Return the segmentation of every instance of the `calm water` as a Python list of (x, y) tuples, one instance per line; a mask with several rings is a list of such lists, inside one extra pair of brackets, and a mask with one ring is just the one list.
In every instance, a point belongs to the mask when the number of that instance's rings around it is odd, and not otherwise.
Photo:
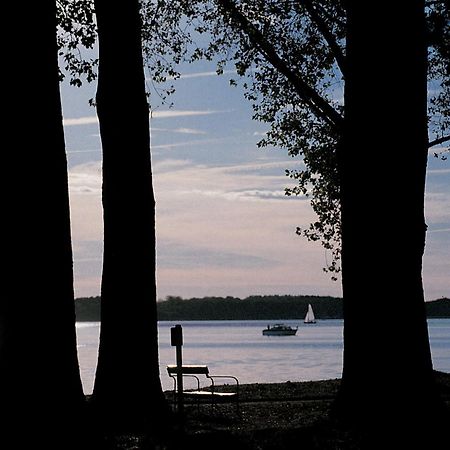
[[(299, 328), (296, 336), (268, 337), (261, 334), (262, 329), (276, 321), (219, 321), (159, 322), (160, 373), (164, 389), (172, 389), (172, 382), (165, 370), (166, 364), (175, 364), (175, 348), (170, 346), (170, 328), (177, 323), (182, 324), (184, 337), (183, 358), (185, 364), (207, 364), (210, 368), (211, 373), (237, 376), (241, 383), (298, 381), (328, 379), (340, 377), (342, 368), (342, 340), (343, 322), (339, 320), (325, 320), (313, 325), (305, 325), (300, 321), (283, 321)], [(77, 323), (78, 347), (82, 379), (86, 395), (92, 390), (97, 357), (99, 323), (95, 322)], [(428, 320), (434, 368), (441, 371), (450, 372), (450, 319)]]

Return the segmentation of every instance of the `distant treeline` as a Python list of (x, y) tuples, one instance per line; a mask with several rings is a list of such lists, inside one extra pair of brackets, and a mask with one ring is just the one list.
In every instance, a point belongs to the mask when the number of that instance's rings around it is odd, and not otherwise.
[[(158, 301), (157, 305), (158, 311), (158, 320), (162, 321), (191, 320), (273, 320), (304, 319), (309, 302), (312, 306), (317, 319), (343, 319), (342, 298), (323, 296), (289, 296), (267, 295), (269, 296), (251, 296), (244, 299), (233, 297), (211, 297), (184, 299), (180, 297), (168, 297), (163, 301)], [(75, 302), (77, 321), (100, 321), (100, 297), (78, 298)], [(442, 298), (426, 303), (427, 314), (428, 318), (450, 318), (450, 299)], [(374, 305), (374, 315), (376, 308), (380, 305)]]

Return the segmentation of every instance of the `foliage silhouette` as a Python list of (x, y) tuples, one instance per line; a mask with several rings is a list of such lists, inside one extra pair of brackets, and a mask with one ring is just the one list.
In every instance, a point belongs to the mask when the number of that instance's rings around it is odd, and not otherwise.
[[(297, 228), (297, 234), (318, 242), (332, 255), (326, 269), (335, 280), (340, 270), (340, 202), (337, 147), (343, 132), (343, 93), (346, 75), (345, 56), (346, 13), (345, 2), (334, 0), (291, 2), (256, 0), (176, 1), (162, 1), (156, 2), (144, 2), (144, 47), (150, 72), (156, 84), (178, 76), (178, 63), (183, 60), (194, 61), (198, 59), (219, 60), (217, 70), (220, 75), (227, 63), (234, 64), (238, 76), (243, 78), (242, 85), (253, 107), (255, 119), (267, 123), (270, 129), (258, 145), (285, 148), (290, 156), (301, 156), (305, 167), (285, 172), (297, 185), (286, 189), (286, 195), (307, 195), (318, 219), (307, 228)], [(429, 62), (428, 78), (432, 87), (429, 102), (429, 116), (430, 146), (441, 145), (450, 139), (450, 112), (448, 108), (450, 92), (450, 56), (448, 51), (450, 40), (449, 11), (444, 1), (426, 3), (428, 56)], [(198, 46), (197, 40), (199, 35), (206, 35), (206, 45)], [(168, 94), (174, 91), (177, 82), (172, 82), (167, 89)], [(445, 147), (435, 151), (445, 159)]]
[[(251, 296), (243, 299), (235, 297), (223, 297), (183, 298), (169, 295), (164, 301), (158, 301), (157, 305), (158, 313), (158, 320), (162, 321), (189, 320), (251, 320), (304, 319), (308, 303), (312, 304), (317, 318), (322, 320), (331, 319), (343, 319), (343, 307), (341, 298), (315, 296), (275, 295)], [(77, 321), (100, 321), (100, 297), (88, 297), (75, 300)], [(450, 299), (446, 298), (425, 302), (427, 318), (450, 318)], [(370, 314), (377, 314), (379, 301), (371, 306)]]

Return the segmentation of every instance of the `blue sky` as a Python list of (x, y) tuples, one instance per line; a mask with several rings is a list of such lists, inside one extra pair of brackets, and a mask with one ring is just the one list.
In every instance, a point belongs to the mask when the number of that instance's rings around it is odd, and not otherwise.
[[(176, 294), (184, 297), (214, 295), (293, 294), (341, 295), (340, 281), (334, 283), (322, 269), (330, 257), (318, 243), (310, 243), (294, 234), (297, 226), (307, 226), (315, 217), (306, 198), (284, 197), (284, 187), (290, 184), (284, 173), (286, 168), (301, 167), (301, 160), (291, 158), (281, 149), (272, 148), (258, 149), (256, 144), (266, 129), (265, 125), (251, 120), (252, 111), (240, 88), (228, 86), (233, 73), (215, 76), (213, 66), (202, 62), (187, 67), (181, 79), (177, 81), (173, 109), (162, 106), (156, 96), (152, 96), (151, 141), (157, 211), (158, 268), (157, 273), (158, 298)], [(75, 278), (76, 297), (98, 295), (100, 291), (102, 248), (101, 170), (101, 147), (95, 111), (87, 102), (95, 94), (95, 83), (78, 89), (63, 83), (62, 91), (67, 154), (68, 152)], [(425, 296), (429, 300), (450, 295), (450, 161), (442, 162), (430, 156), (427, 181), (426, 212), (429, 227), (424, 265)]]

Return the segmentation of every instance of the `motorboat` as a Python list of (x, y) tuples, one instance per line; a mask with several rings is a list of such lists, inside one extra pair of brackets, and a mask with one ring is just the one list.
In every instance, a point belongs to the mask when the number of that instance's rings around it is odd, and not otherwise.
[(298, 327), (294, 328), (288, 325), (282, 324), (275, 324), (273, 325), (268, 325), (266, 329), (262, 330), (262, 334), (265, 336), (291, 336), (295, 335), (298, 329)]

